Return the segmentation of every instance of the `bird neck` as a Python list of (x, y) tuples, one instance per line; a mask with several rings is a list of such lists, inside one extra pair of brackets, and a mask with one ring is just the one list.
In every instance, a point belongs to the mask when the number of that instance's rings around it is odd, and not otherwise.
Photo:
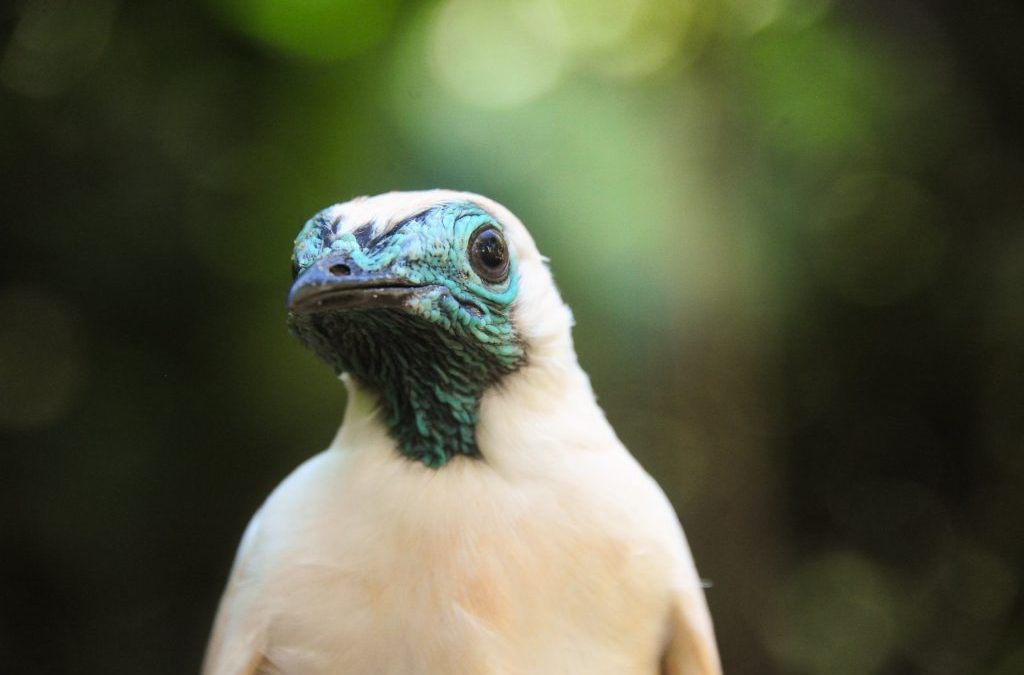
[(553, 475), (568, 475), (578, 471), (580, 456), (603, 451), (626, 452), (596, 401), (589, 378), (579, 365), (570, 339), (566, 338), (547, 352), (544, 358), (531, 356), (526, 365), (502, 380), (501, 386), (489, 388), (481, 399), (477, 438), (488, 466), (510, 479), (529, 477), (549, 478)]
[[(621, 445), (596, 402), (588, 377), (579, 366), (570, 337), (549, 341), (525, 360), (515, 371), (503, 376), (499, 384), (485, 389), (473, 408), (473, 424), (465, 427), (474, 434), (473, 452), (446, 452), (443, 462), (429, 466), (440, 468), (460, 454), (478, 458), (507, 477), (538, 475), (569, 471), (578, 454), (566, 451), (617, 448)], [(381, 389), (368, 384), (350, 372), (342, 376), (349, 393), (344, 422), (335, 441), (337, 447), (391, 453), (397, 450), (408, 457), (419, 460), (398, 442), (386, 399)]]
[(347, 312), (326, 318), (305, 336), (320, 356), (333, 364), (337, 372), (350, 374), (357, 387), (375, 394), (384, 425), (402, 454), (431, 468), (440, 468), (455, 456), (480, 456), (476, 435), (480, 400), (485, 390), (519, 367), (523, 361), (522, 351), (490, 349), (478, 341), (463, 339), (401, 309)]

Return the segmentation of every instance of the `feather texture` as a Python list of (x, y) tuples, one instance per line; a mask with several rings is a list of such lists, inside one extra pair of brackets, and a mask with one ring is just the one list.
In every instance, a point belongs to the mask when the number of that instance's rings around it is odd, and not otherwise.
[(577, 364), (570, 336), (571, 316), (558, 296), (545, 264), (522, 225), (503, 208), (483, 198), (463, 193), (430, 192), (366, 199), (336, 208), (339, 215), (358, 212), (349, 227), (371, 222), (393, 224), (439, 201), (470, 198), (502, 221), (520, 266), (521, 286), (513, 317), (529, 351), (526, 364), (482, 393), (476, 434), (482, 457), (456, 456), (438, 470), (402, 456), (386, 426), (379, 393), (350, 376), (343, 377), (350, 393), (344, 423), (330, 447), (298, 468), (269, 496), (246, 530), (220, 607), (204, 665), (206, 675), (276, 672), (293, 674), (476, 674), (491, 673), (621, 675), (712, 675), (720, 672), (712, 628), (702, 589), (683, 532), (664, 494), (620, 443), (594, 399), (589, 380)]

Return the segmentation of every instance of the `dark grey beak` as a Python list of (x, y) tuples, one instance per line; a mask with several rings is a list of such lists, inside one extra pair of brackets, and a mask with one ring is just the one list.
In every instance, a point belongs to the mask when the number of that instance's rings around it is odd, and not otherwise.
[(425, 287), (421, 284), (415, 284), (387, 270), (367, 271), (362, 269), (346, 255), (333, 255), (320, 260), (300, 275), (292, 285), (287, 301), (288, 311), (293, 314), (314, 314), (331, 311), (400, 306)]

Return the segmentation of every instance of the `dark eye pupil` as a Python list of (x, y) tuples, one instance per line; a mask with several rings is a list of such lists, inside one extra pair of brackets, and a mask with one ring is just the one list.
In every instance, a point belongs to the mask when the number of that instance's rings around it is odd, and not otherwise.
[(501, 281), (507, 273), (508, 267), (508, 251), (505, 243), (500, 233), (495, 228), (487, 228), (477, 233), (473, 238), (470, 249), (470, 258), (476, 272), (487, 281), (496, 282)]
[(476, 247), (477, 255), (480, 261), (486, 266), (493, 269), (499, 269), (504, 265), (506, 258), (506, 254), (504, 246), (496, 232), (490, 230), (483, 233), (477, 238)]

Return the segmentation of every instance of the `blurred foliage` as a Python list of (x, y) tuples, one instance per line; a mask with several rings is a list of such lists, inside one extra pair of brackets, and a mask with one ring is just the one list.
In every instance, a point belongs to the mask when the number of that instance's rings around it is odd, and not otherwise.
[(343, 408), (343, 389), (283, 328), (291, 239), (309, 213), (359, 194), (442, 186), (480, 191), (508, 204), (532, 229), (577, 317), (577, 349), (614, 426), (674, 499), (703, 573), (729, 673), (1019, 673), (1024, 669), (1024, 604), (1021, 593), (1024, 450), (1024, 11), (1008, 0), (968, 3), (801, 0), (457, 0), (357, 2), (350, 0), (212, 0), (199, 4), (22, 0), (0, 11), (0, 173), (3, 210), (0, 291), (0, 672), (180, 673), (196, 670), (230, 561), (246, 520), (285, 473), (331, 440)]

